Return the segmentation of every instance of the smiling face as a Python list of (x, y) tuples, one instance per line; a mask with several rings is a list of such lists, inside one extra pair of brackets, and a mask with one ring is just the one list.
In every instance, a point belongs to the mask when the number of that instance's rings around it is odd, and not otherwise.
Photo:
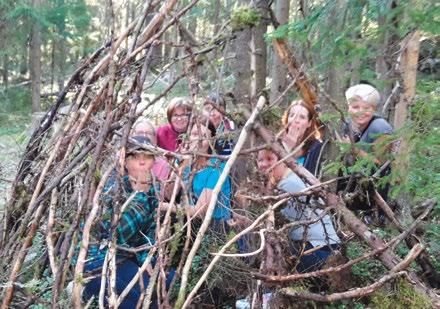
[(269, 150), (260, 150), (258, 153), (257, 159), (257, 163), (258, 169), (262, 172), (266, 174), (268, 169), (275, 164), (278, 160), (276, 154)]
[(298, 137), (298, 141), (301, 142), (307, 129), (311, 126), (311, 123), (309, 111), (304, 106), (300, 105), (295, 105), (290, 108), (288, 119), (288, 124), (287, 133)]
[(184, 107), (176, 107), (173, 111), (171, 115), (171, 124), (174, 130), (179, 133), (183, 133), (187, 130), (189, 122), (190, 114), (186, 108)]
[(203, 107), (203, 115), (209, 118), (210, 121), (215, 128), (219, 128), (218, 127), (221, 123), (223, 120), (223, 116), (221, 112), (215, 107), (212, 104), (206, 103), (205, 104)]
[(348, 112), (355, 126), (360, 130), (364, 130), (368, 125), (374, 115), (376, 105), (368, 103), (359, 99), (353, 101), (349, 103), (348, 108)]
[[(284, 163), (278, 163), (274, 168), (273, 166), (279, 161), (278, 157), (274, 152), (270, 150), (265, 149), (259, 151), (257, 157), (257, 166), (260, 171), (267, 176), (269, 180), (272, 185), (277, 185), (279, 181), (283, 178), (284, 174), (288, 168)], [(272, 167), (273, 167), (269, 172), (268, 169)]]
[(155, 160), (153, 155), (149, 153), (144, 152), (140, 152), (127, 156), (126, 161), (126, 167), (129, 177), (137, 181), (144, 181), (148, 179), (150, 174), (150, 171), (153, 165)]

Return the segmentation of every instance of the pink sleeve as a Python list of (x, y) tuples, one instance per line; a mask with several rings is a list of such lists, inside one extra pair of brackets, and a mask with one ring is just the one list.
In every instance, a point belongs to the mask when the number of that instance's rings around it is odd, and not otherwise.
[(161, 156), (162, 157), (157, 157), (154, 164), (152, 168), (152, 171), (155, 177), (161, 182), (167, 180), (170, 174), (170, 172), (171, 168), (170, 168), (169, 164), (165, 158)]

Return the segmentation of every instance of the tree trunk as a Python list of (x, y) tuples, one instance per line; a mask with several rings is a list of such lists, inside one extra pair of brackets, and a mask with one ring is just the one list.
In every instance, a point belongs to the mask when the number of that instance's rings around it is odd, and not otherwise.
[[(363, 24), (363, 13), (366, 3), (364, 0), (357, 1), (358, 7), (355, 9), (354, 14), (349, 14), (352, 16), (348, 16), (351, 25), (362, 25), (361, 29), (358, 29), (358, 27), (354, 27), (355, 31), (353, 34), (353, 40), (356, 42), (362, 42), (363, 36), (363, 29), (366, 28)], [(355, 85), (360, 83), (360, 71), (362, 62), (360, 54), (356, 54), (352, 60), (350, 69), (351, 73), (350, 80), (350, 85)]]
[(251, 97), (255, 97), (259, 96), (260, 92), (265, 88), (267, 71), (266, 69), (267, 57), (267, 46), (264, 38), (264, 34), (266, 33), (267, 29), (268, 11), (269, 9), (267, 1), (261, 0), (256, 3), (256, 6), (260, 13), (262, 17), (258, 26), (257, 26), (252, 29), (251, 50), (252, 51), (251, 58), (251, 69), (253, 77), (251, 83)]
[(55, 78), (55, 74), (56, 52), (55, 54), (56, 47), (55, 38), (52, 39), (51, 50), (51, 54), (50, 73), (50, 91), (52, 94), (53, 90), (54, 82)]
[[(246, 28), (236, 31), (236, 37), (233, 41), (233, 45), (235, 50), (235, 57), (232, 63), (232, 70), (235, 78), (235, 82), (233, 92), (235, 99), (236, 103), (242, 103), (248, 101), (250, 97), (250, 88), (249, 86), (251, 82), (250, 57), (250, 48), (249, 43), (251, 40), (251, 29), (247, 26)], [(242, 6), (248, 2), (244, 0), (238, 1)]]
[(221, 5), (221, 1), (219, 0), (215, 0), (214, 9), (212, 17), (212, 22), (214, 26), (213, 31), (213, 35), (215, 36), (218, 32), (220, 28), (220, 17)]
[(58, 91), (62, 91), (64, 87), (64, 79), (66, 67), (66, 62), (64, 56), (68, 51), (67, 46), (68, 43), (65, 40), (63, 41), (60, 40), (56, 52), (58, 51), (58, 55), (55, 56), (58, 69), (56, 76), (58, 88)]
[[(343, 79), (345, 75), (344, 73), (346, 70), (345, 65), (346, 65), (345, 61), (341, 63), (337, 61), (338, 55), (333, 55), (329, 65), (327, 73), (327, 79), (325, 85), (325, 89), (329, 96), (333, 99), (338, 103), (340, 109), (345, 110), (345, 104), (343, 92)], [(334, 2), (333, 11), (328, 20), (328, 27), (331, 27), (335, 29), (335, 33), (341, 33), (345, 25), (345, 21), (347, 13), (347, 6), (344, 1), (339, 0)], [(327, 112), (337, 112), (333, 109), (324, 111)], [(328, 108), (333, 105), (329, 104), (325, 104), (325, 107)]]
[[(394, 122), (393, 122), (395, 129), (399, 129), (404, 126), (408, 115), (408, 109), (414, 98), (415, 92), (418, 58), (420, 43), (420, 37), (421, 35), (419, 31), (414, 31), (407, 36), (407, 38), (402, 41), (401, 46), (402, 50), (400, 62), (401, 82), (403, 89), (399, 102), (395, 105)], [(400, 171), (409, 171), (411, 162), (409, 160), (412, 149), (408, 143), (407, 136), (403, 136), (400, 141), (400, 144), (398, 148), (398, 154), (394, 163), (395, 170)], [(398, 204), (402, 205), (401, 213), (403, 217), (408, 216), (411, 212), (409, 205), (411, 198), (408, 194), (404, 193), (405, 194), (399, 194), (396, 198)]]
[[(41, 84), (41, 34), (40, 27), (37, 21), (34, 21), (31, 34), (31, 38), (29, 50), (29, 57), (30, 75), (32, 83), (32, 112), (37, 113), (41, 111), (41, 104), (40, 100)], [(38, 10), (42, 0), (32, 0), (32, 6), (34, 10)]]
[[(285, 66), (276, 52), (272, 49), (273, 56), (271, 76), (272, 80), (271, 82), (270, 95), (270, 102), (273, 102), (281, 95), (288, 85), (287, 80), (287, 70)], [(290, 1), (286, 0), (277, 0), (275, 4), (275, 15), (279, 24), (283, 25), (287, 23), (289, 18), (289, 11)], [(287, 107), (288, 103), (288, 99), (286, 96), (281, 100), (280, 105), (283, 107)]]
[(390, 15), (390, 11), (398, 9), (396, 1), (392, 0), (386, 9), (386, 12), (379, 12), (378, 25), (381, 30), (381, 34), (379, 39), (380, 43), (378, 44), (376, 64), (376, 74), (379, 85), (377, 85), (381, 90), (382, 98), (377, 110), (382, 110), (383, 105), (391, 93), (394, 82), (397, 78), (394, 68), (396, 61), (396, 56), (398, 52), (399, 40), (397, 33), (397, 27), (399, 16), (395, 15), (389, 21), (387, 15)]
[[(168, 61), (168, 59), (171, 55), (171, 46), (168, 44), (163, 44), (162, 47), (162, 57), (166, 60), (164, 61)], [(165, 31), (163, 38), (165, 42), (170, 42), (172, 37), (172, 33), (169, 29), (166, 33)]]
[(8, 60), (8, 56), (6, 53), (3, 55), (3, 59), (2, 78), (4, 87), (7, 88), (8, 86)]
[(420, 40), (421, 35), (419, 31), (414, 31), (402, 42), (401, 47), (403, 50), (401, 58), (401, 68), (402, 76), (403, 92), (398, 103), (396, 104), (394, 122), (394, 128), (399, 129), (403, 127), (406, 121), (408, 113), (408, 107), (412, 104), (416, 89), (416, 80)]

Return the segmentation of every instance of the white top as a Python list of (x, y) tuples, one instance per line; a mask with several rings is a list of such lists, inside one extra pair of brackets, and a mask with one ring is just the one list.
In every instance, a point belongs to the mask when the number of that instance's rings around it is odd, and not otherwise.
[[(292, 228), (289, 232), (289, 236), (292, 240), (299, 241), (303, 240), (303, 238), (311, 243), (314, 247), (323, 245), (336, 244), (341, 242), (336, 232), (331, 219), (329, 215), (325, 215), (322, 219), (312, 224), (308, 225), (306, 234), (304, 238), (304, 232), (305, 226), (299, 226)], [(289, 201), (288, 205), (281, 210), (282, 215), (291, 222), (316, 219), (320, 217), (324, 210), (317, 208), (313, 208), (305, 203), (305, 198), (301, 197), (298, 202), (294, 201)], [(306, 186), (302, 180), (293, 172), (291, 172), (278, 183), (278, 188), (289, 193), (296, 193), (306, 188)], [(311, 199), (310, 203), (323, 203), (322, 200)]]

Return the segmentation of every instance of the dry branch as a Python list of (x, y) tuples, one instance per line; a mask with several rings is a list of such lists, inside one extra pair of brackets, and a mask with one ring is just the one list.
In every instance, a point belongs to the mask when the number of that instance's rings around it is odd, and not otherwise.
[(303, 299), (312, 300), (318, 302), (333, 302), (339, 300), (364, 297), (372, 293), (381, 287), (387, 282), (396, 278), (408, 274), (404, 271), (401, 272), (389, 274), (384, 276), (376, 282), (368, 286), (347, 291), (346, 292), (336, 293), (328, 295), (324, 295), (306, 292), (294, 291), (290, 289), (282, 289), (281, 293), (287, 296)]
[[(208, 208), (207, 208), (205, 217), (201, 227), (197, 234), (197, 237), (189, 254), (183, 270), (181, 286), (178, 299), (175, 306), (179, 308), (179, 304), (183, 304), (181, 308), (186, 308), (191, 302), (195, 294), (204, 282), (204, 277), (209, 274), (208, 268), (185, 300), (185, 293), (188, 280), (188, 276), (193, 260), (202, 240), (203, 237), (209, 227), (214, 209), (216, 204), (218, 195), (225, 180), (229, 173), (251, 130), (255, 122), (257, 116), (266, 102), (265, 98), (261, 96), (258, 100), (256, 106), (251, 115), (248, 119), (242, 130), (232, 153), (226, 164), (214, 189), (212, 195)], [(213, 265), (212, 262), (210, 265), (212, 270)], [(213, 262), (216, 258), (218, 257), (214, 257)]]
[(282, 61), (287, 67), (292, 79), (296, 81), (296, 87), (301, 96), (306, 104), (310, 106), (313, 111), (318, 102), (318, 97), (316, 89), (308, 79), (303, 71), (302, 71), (298, 62), (294, 56), (293, 53), (288, 46), (286, 40), (282, 39), (274, 39), (273, 44), (278, 55)]

